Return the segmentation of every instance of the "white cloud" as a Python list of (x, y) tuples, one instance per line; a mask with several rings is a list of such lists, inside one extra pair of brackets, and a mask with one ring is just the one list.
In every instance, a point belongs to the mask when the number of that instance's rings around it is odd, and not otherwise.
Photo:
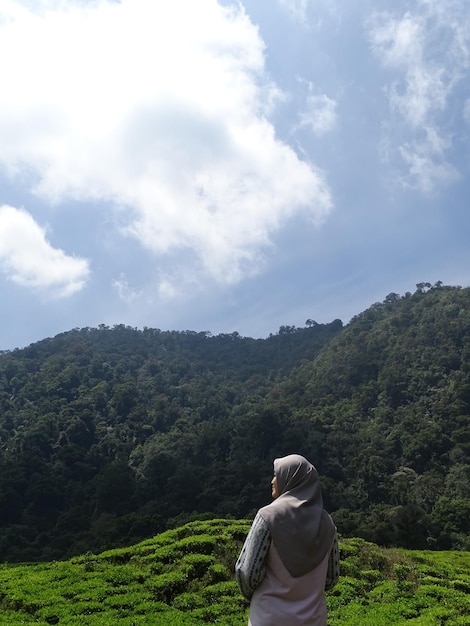
[(9, 206), (4, 205), (0, 207), (0, 267), (9, 279), (20, 285), (49, 291), (58, 296), (68, 296), (82, 289), (89, 275), (89, 266), (87, 260), (66, 255), (62, 250), (53, 248), (47, 240), (44, 231), (26, 211)]
[(174, 282), (168, 279), (162, 279), (158, 286), (158, 292), (161, 297), (166, 300), (171, 300), (175, 298), (179, 295), (179, 291)]
[(310, 0), (278, 0), (280, 5), (288, 10), (292, 17), (300, 22), (305, 24), (307, 21), (307, 10), (310, 4)]
[[(300, 24), (305, 27), (309, 27), (313, 25), (320, 28), (323, 24), (325, 15), (329, 16), (338, 14), (338, 4), (337, 0), (278, 0), (278, 4), (287, 11), (291, 18)], [(313, 16), (314, 22), (311, 21)]]
[(291, 148), (277, 138), (268, 117), (279, 93), (264, 71), (264, 43), (241, 7), (223, 7), (214, 0), (174, 0), (165, 3), (148, 0), (43, 2), (36, 13), (15, 0), (0, 5), (0, 80), (3, 88), (0, 103), (0, 162), (13, 174), (26, 167), (37, 173), (36, 193), (58, 204), (68, 198), (108, 200), (128, 212), (127, 232), (157, 255), (185, 249), (194, 252), (200, 269), (221, 282), (234, 282), (259, 271), (272, 234), (287, 220), (301, 211), (318, 225), (328, 213), (332, 204), (325, 180), (311, 164), (301, 160)]
[[(387, 89), (391, 110), (396, 117), (392, 132), (399, 138), (406, 136), (406, 140), (397, 145), (397, 149), (408, 169), (407, 184), (412, 183), (421, 190), (431, 191), (441, 184), (455, 180), (457, 176), (453, 166), (448, 162), (447, 151), (452, 147), (449, 118), (445, 114), (460, 82), (467, 76), (470, 68), (470, 18), (465, 6), (467, 0), (454, 0), (444, 5), (433, 0), (420, 0), (416, 9), (401, 15), (394, 13), (375, 13), (368, 25), (370, 42), (383, 65), (390, 73)], [(400, 121), (404, 128), (400, 129)]]
[(124, 273), (120, 273), (119, 278), (112, 280), (112, 286), (116, 291), (120, 299), (130, 304), (141, 296), (141, 292), (135, 289), (130, 286)]
[(299, 116), (299, 128), (307, 127), (316, 135), (322, 135), (334, 129), (336, 122), (336, 110), (337, 102), (323, 94), (319, 95), (311, 95), (307, 97), (306, 108)]
[(403, 159), (409, 168), (409, 177), (411, 184), (424, 193), (430, 193), (434, 191), (437, 186), (450, 184), (459, 178), (458, 173), (453, 166), (446, 162), (443, 156), (443, 150), (439, 149), (433, 150), (431, 146), (432, 141), (426, 140), (422, 142), (406, 143), (400, 146), (400, 153)]
[(391, 106), (399, 112), (411, 126), (420, 126), (425, 123), (431, 113), (436, 110), (441, 110), (445, 107), (448, 95), (453, 85), (454, 81), (445, 65), (436, 60), (426, 59), (427, 36), (428, 38), (427, 22), (422, 15), (412, 15), (408, 13), (397, 19), (388, 14), (381, 14), (375, 27), (371, 32), (371, 39), (374, 46), (379, 53), (384, 65), (404, 71), (403, 79), (393, 82), (389, 90)]

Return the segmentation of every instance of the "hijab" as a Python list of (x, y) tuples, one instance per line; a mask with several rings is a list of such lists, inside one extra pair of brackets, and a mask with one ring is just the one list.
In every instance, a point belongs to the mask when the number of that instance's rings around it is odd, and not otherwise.
[(274, 474), (277, 479), (279, 495), (272, 503), (260, 509), (259, 513), (268, 525), (275, 546), (286, 568), (293, 577), (297, 578), (312, 570), (323, 560), (331, 546), (335, 531), (333, 520), (323, 508), (323, 501), (318, 473), (316, 469), (307, 459), (297, 454), (293, 454), (274, 460)]

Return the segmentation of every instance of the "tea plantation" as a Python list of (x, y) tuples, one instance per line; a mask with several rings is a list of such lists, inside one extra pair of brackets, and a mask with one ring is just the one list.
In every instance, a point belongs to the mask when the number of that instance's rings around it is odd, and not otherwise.
[[(190, 523), (128, 548), (110, 550), (97, 555), (89, 553), (69, 560), (37, 564), (0, 565), (0, 624), (11, 626), (20, 624), (102, 626), (196, 626), (211, 623), (227, 626), (246, 626), (249, 607), (240, 594), (233, 575), (234, 563), (250, 525), (249, 521), (217, 520)], [(470, 552), (438, 552), (383, 549), (359, 539), (342, 539), (340, 543), (343, 575), (335, 588), (328, 593), (329, 623), (333, 626), (389, 626), (395, 624), (414, 626), (468, 626), (470, 613)]]

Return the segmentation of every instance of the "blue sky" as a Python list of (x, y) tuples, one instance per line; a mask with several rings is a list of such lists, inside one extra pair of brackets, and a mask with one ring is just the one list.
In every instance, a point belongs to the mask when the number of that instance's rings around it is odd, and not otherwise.
[(236, 331), (245, 336), (264, 337), (284, 324), (303, 326), (307, 317), (321, 323), (340, 318), (344, 323), (391, 292), (414, 291), (418, 282), (470, 285), (469, 207), (470, 129), (470, 8), (467, 0), (321, 0), (248, 0), (238, 3), (227, 0), (121, 0), (0, 0), (0, 350), (23, 346), (77, 327), (120, 324), (218, 333)]

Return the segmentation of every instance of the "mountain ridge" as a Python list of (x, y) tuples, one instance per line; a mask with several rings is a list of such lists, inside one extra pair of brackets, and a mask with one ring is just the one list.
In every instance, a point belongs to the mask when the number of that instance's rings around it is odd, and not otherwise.
[(357, 535), (380, 544), (417, 548), (468, 548), (470, 509), (469, 417), (470, 413), (470, 289), (437, 284), (421, 283), (414, 294), (390, 294), (352, 319), (345, 327), (339, 319), (324, 325), (307, 319), (306, 327), (281, 326), (278, 333), (263, 339), (244, 338), (236, 333), (217, 335), (187, 331), (138, 330), (122, 325), (77, 329), (0, 355), (0, 560), (30, 560), (60, 558), (113, 545), (126, 545), (198, 516), (247, 517), (269, 500), (269, 481), (274, 457), (296, 451), (313, 460), (321, 476), (326, 506), (345, 535)]

